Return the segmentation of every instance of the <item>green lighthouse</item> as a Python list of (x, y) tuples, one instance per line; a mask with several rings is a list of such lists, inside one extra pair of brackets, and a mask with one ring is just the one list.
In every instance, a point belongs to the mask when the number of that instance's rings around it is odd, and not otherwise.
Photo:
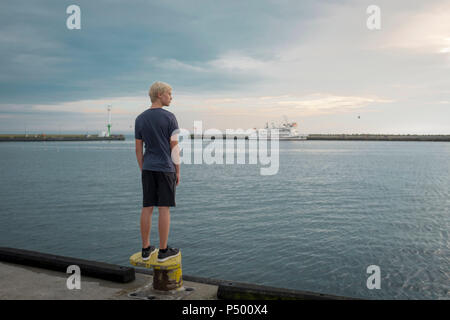
[(111, 135), (111, 110), (112, 106), (110, 105), (109, 104), (107, 108), (108, 112), (108, 122), (107, 126), (108, 130), (107, 136), (110, 137)]

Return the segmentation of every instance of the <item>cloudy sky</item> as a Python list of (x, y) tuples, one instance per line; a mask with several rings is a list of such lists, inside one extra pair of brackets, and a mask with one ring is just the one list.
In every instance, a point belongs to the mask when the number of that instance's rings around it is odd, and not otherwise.
[[(132, 132), (136, 116), (149, 107), (148, 88), (156, 80), (167, 82), (173, 86), (173, 100), (169, 110), (175, 114), (181, 127), (192, 130), (194, 120), (203, 120), (203, 128), (244, 128), (263, 127), (266, 121), (280, 123), (284, 116), (299, 123), (301, 133), (383, 133), (450, 134), (450, 0), (411, 1), (373, 0), (312, 1), (276, 0), (226, 1), (213, 0), (43, 1), (2, 1), (0, 5), (0, 132), (97, 132), (106, 129), (106, 106), (112, 105), (112, 132)], [(73, 3), (81, 7), (81, 30), (68, 30), (66, 8)], [(370, 30), (365, 23), (371, 15), (365, 11), (369, 5), (377, 5), (381, 10), (381, 30)]]

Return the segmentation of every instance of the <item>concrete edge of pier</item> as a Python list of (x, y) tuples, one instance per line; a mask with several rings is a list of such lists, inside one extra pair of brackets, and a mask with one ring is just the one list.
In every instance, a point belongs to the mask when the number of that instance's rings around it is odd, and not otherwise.
[[(5, 300), (110, 300), (132, 299), (128, 294), (147, 287), (152, 283), (153, 273), (152, 269), (144, 269), (128, 267), (100, 262), (13, 248), (0, 247), (0, 299)], [(265, 286), (248, 283), (202, 277), (183, 275), (183, 286), (193, 290), (180, 299), (183, 300), (354, 300), (354, 298), (337, 296), (318, 293)], [(79, 265), (81, 272), (81, 289), (69, 290), (66, 284), (71, 274), (66, 273), (69, 265)], [(171, 295), (167, 295), (160, 298), (169, 300)]]

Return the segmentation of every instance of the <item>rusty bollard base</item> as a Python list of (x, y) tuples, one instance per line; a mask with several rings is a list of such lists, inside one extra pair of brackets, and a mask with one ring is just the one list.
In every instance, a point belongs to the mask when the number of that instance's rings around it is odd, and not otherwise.
[(192, 292), (195, 288), (187, 288), (183, 287), (181, 257), (181, 253), (175, 257), (162, 262), (157, 262), (157, 252), (151, 255), (150, 259), (146, 261), (142, 260), (141, 252), (133, 254), (130, 258), (130, 263), (133, 265), (138, 267), (153, 268), (153, 283), (145, 286), (145, 287), (130, 294), (129, 297), (149, 300), (150, 299), (181, 299)]

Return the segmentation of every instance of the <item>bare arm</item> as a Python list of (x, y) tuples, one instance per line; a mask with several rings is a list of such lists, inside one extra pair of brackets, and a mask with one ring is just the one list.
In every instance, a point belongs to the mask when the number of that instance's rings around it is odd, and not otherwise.
[(173, 135), (170, 142), (171, 154), (172, 160), (175, 166), (176, 170), (177, 181), (176, 185), (178, 186), (180, 181), (180, 159), (179, 150), (178, 139), (178, 135)]
[(135, 148), (137, 161), (141, 171), (143, 170), (143, 140), (137, 139), (135, 139)]

